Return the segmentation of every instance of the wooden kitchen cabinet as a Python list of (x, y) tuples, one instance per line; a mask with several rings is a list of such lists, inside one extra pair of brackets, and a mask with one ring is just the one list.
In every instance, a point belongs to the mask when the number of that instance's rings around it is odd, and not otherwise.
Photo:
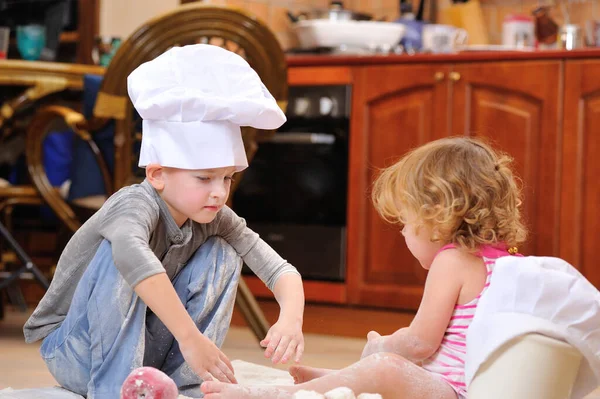
[(393, 308), (416, 309), (421, 299), (425, 273), (409, 252), (400, 233), (400, 228), (383, 222), (374, 210), (370, 197), (371, 187), (378, 170), (392, 163), (409, 150), (428, 141), (452, 135), (484, 136), (515, 159), (515, 168), (524, 185), (524, 216), (530, 232), (528, 243), (519, 250), (526, 255), (557, 256), (577, 267), (596, 287), (600, 288), (600, 269), (595, 258), (596, 240), (600, 235), (600, 133), (600, 50), (592, 50), (494, 53), (485, 52), (445, 55), (350, 57), (297, 57), (290, 72), (290, 82), (296, 85), (319, 84), (349, 84), (352, 89), (350, 136), (346, 282), (306, 282), (306, 298), (311, 301)]
[(600, 266), (598, 266), (597, 243), (600, 232), (600, 115), (600, 60), (590, 60), (576, 61), (566, 60), (565, 65), (565, 90), (563, 119), (562, 164), (560, 256), (579, 269), (595, 286), (600, 288)]
[(378, 169), (389, 165), (410, 149), (429, 141), (451, 135), (483, 136), (514, 157), (518, 175), (522, 178), (524, 187), (524, 215), (531, 233), (529, 242), (521, 251), (526, 254), (558, 256), (560, 217), (560, 158), (559, 102), (562, 76), (560, 61), (509, 62), (388, 66), (366, 67), (354, 73), (354, 104), (351, 125), (350, 176), (348, 225), (348, 297), (350, 302), (357, 304), (417, 309), (421, 298), (425, 272), (409, 252), (397, 226), (386, 224), (376, 213), (369, 199), (370, 188)]
[(449, 71), (449, 66), (429, 65), (403, 65), (366, 67), (355, 71), (353, 85), (353, 100), (350, 136), (350, 158), (348, 206), (347, 269), (348, 301), (353, 304), (411, 308), (416, 308), (420, 301), (425, 273), (419, 264), (410, 254), (404, 243), (399, 227), (383, 222), (374, 209), (370, 200), (370, 187), (379, 169), (389, 165), (410, 149), (447, 134), (448, 122), (448, 86), (445, 81)]
[(516, 173), (522, 179), (524, 199), (523, 208), (524, 218), (530, 233), (528, 240), (520, 252), (527, 255), (559, 256), (560, 200), (560, 164), (561, 157), (560, 136), (560, 102), (562, 94), (562, 84), (561, 61), (531, 61), (455, 64), (448, 81), (451, 86), (451, 119), (453, 135), (485, 136), (497, 147), (514, 157)]

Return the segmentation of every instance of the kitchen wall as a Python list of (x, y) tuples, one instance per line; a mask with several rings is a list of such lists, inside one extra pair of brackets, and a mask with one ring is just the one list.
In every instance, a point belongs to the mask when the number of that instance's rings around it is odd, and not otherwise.
[[(600, 0), (480, 0), (491, 43), (501, 43), (502, 21), (506, 15), (516, 13), (531, 14), (531, 11), (541, 4), (554, 5), (551, 15), (560, 25), (565, 20), (559, 4), (564, 3), (569, 11), (571, 22), (578, 23), (583, 26), (588, 19), (600, 19)], [(228, 4), (241, 7), (249, 10), (268, 23), (270, 27), (274, 30), (283, 46), (288, 48), (297, 44), (293, 35), (290, 31), (290, 25), (286, 12), (289, 8), (293, 11), (304, 10), (316, 7), (327, 7), (330, 1), (326, 0), (206, 0), (207, 3), (220, 4)], [(376, 17), (385, 17), (389, 21), (397, 18), (399, 11), (399, 0), (344, 0), (345, 7), (353, 10), (371, 13)], [(417, 0), (413, 0), (416, 9)], [(433, 0), (442, 3), (442, 0)]]
[(99, 27), (99, 31), (100, 35), (119, 37), (128, 37), (136, 29), (146, 21), (154, 17), (170, 10), (176, 7), (180, 4), (180, 0), (101, 0), (100, 4)]
[[(127, 36), (144, 21), (152, 17), (175, 7), (179, 4), (179, 0), (102, 0), (101, 7), (101, 34)], [(320, 7), (327, 7), (331, 0), (205, 0), (204, 3), (217, 4), (225, 4), (249, 10), (267, 23), (277, 36), (284, 48), (289, 48), (297, 45), (296, 39), (290, 29), (290, 23), (286, 12), (290, 10), (294, 12)], [(501, 33), (502, 21), (507, 14), (514, 13), (523, 13), (528, 14), (539, 4), (556, 4), (561, 0), (480, 0), (492, 43), (499, 43), (501, 39)], [(371, 13), (377, 18), (384, 17), (388, 20), (393, 20), (398, 17), (399, 7), (399, 0), (344, 0), (345, 7), (353, 10)], [(570, 11), (571, 22), (583, 24), (589, 19), (600, 19), (600, 0), (562, 0)], [(552, 15), (557, 22), (561, 23), (565, 20), (559, 6), (553, 8)], [(123, 11), (126, 4), (127, 10)], [(416, 4), (418, 0), (412, 0)]]
[[(268, 24), (275, 33), (284, 48), (288, 48), (296, 46), (297, 42), (291, 30), (290, 22), (286, 12), (289, 10), (293, 12), (307, 11), (316, 8), (327, 8), (331, 0), (205, 0), (204, 3), (219, 4), (226, 4), (243, 8), (252, 12)], [(378, 18), (384, 17), (388, 20), (393, 20), (397, 18), (399, 13), (399, 0), (344, 0), (344, 6), (349, 9), (356, 11), (368, 12)]]
[[(146, 20), (169, 10), (179, 5), (179, 0), (101, 0), (100, 19), (100, 35), (127, 37), (141, 24)], [(289, 19), (286, 13), (289, 10), (296, 12), (320, 7), (327, 8), (331, 0), (203, 0), (208, 4), (226, 4), (248, 10), (267, 23), (276, 34), (285, 49), (297, 45), (295, 38), (291, 32)], [(345, 7), (354, 10), (368, 12), (380, 17), (387, 17), (387, 20), (392, 20), (398, 17), (399, 0), (344, 0)]]

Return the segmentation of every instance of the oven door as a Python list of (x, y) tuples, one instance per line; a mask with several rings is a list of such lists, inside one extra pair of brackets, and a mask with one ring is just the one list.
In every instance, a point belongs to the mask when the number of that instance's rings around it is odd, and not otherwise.
[(246, 219), (249, 227), (255, 231), (284, 258), (298, 269), (305, 279), (343, 281), (345, 277), (347, 178), (348, 153), (346, 136), (326, 133), (282, 132), (275, 135), (271, 141), (261, 144), (233, 197), (233, 207), (238, 214)]

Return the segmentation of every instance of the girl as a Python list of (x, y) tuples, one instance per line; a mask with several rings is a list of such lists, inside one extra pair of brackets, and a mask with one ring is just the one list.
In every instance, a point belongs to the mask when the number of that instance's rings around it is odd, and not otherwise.
[(464, 379), (464, 365), (466, 354), (466, 334), (480, 298), (488, 285), (496, 259), (516, 254), (516, 245), (524, 241), (526, 236), (519, 209), (521, 204), (520, 191), (510, 166), (511, 158), (494, 150), (480, 140), (460, 137), (437, 140), (412, 151), (395, 164), (383, 171), (376, 181), (372, 195), (375, 207), (385, 220), (403, 225), (402, 234), (411, 253), (428, 272), (421, 304), (411, 325), (386, 337), (371, 331), (360, 361), (344, 369), (337, 371), (295, 366), (290, 371), (298, 385), (290, 387), (259, 388), (207, 382), (201, 386), (207, 398), (289, 398), (297, 390), (310, 390), (323, 393), (340, 386), (347, 386), (356, 393), (377, 392), (385, 398), (418, 398), (462, 399), (468, 397)]

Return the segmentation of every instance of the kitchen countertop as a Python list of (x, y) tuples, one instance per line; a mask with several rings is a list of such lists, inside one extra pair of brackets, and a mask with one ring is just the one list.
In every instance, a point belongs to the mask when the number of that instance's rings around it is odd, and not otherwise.
[(484, 61), (538, 60), (600, 58), (600, 48), (585, 49), (568, 51), (562, 50), (518, 51), (469, 51), (447, 54), (421, 54), (409, 55), (405, 54), (377, 55), (339, 55), (317, 54), (290, 54), (286, 56), (289, 67), (328, 66), (348, 66), (414, 63), (422, 63)]

